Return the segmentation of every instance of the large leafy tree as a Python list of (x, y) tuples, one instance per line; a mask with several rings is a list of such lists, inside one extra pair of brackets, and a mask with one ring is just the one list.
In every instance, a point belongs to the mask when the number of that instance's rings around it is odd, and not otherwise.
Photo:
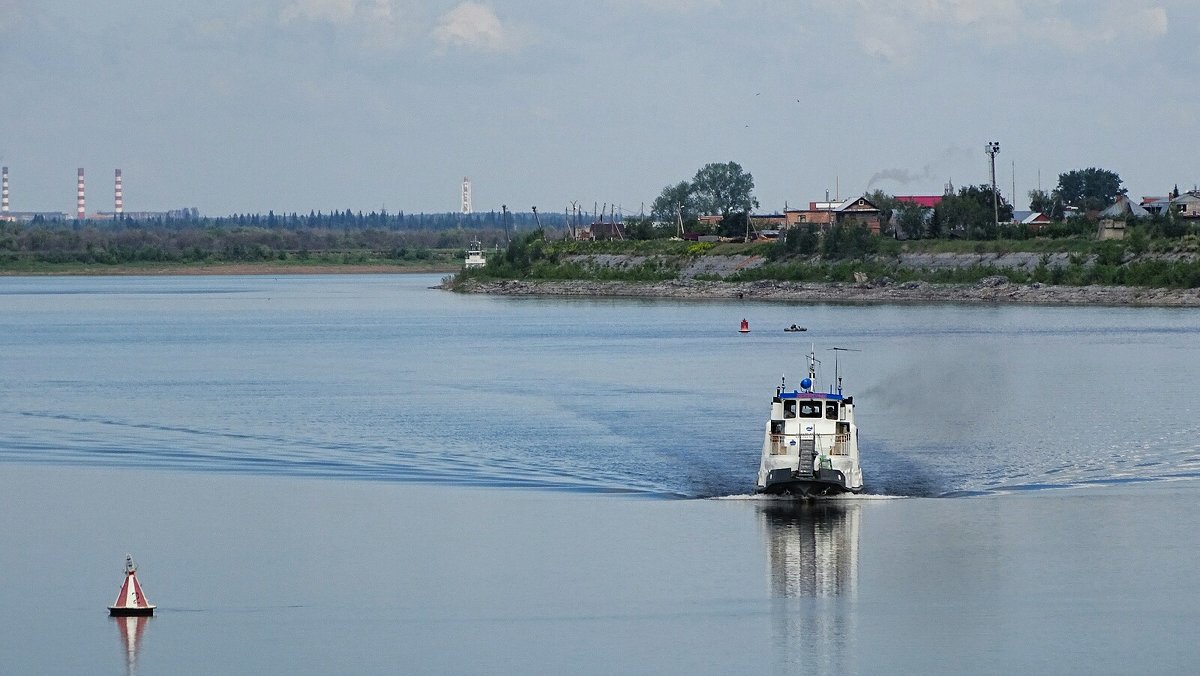
[(697, 207), (702, 214), (720, 215), (726, 220), (734, 212), (748, 213), (759, 205), (753, 194), (753, 178), (749, 172), (745, 172), (738, 163), (731, 161), (726, 163), (711, 163), (698, 170), (691, 183), (691, 191)]
[(652, 204), (651, 209), (652, 216), (662, 222), (674, 222), (677, 217), (677, 209), (685, 222), (693, 221), (699, 213), (692, 190), (692, 186), (687, 180), (676, 184), (666, 186)]
[(1083, 210), (1102, 209), (1114, 203), (1118, 195), (1124, 195), (1127, 191), (1122, 186), (1122, 181), (1117, 173), (1095, 167), (1081, 170), (1073, 170), (1059, 175), (1059, 182), (1055, 191), (1059, 198), (1066, 204)]

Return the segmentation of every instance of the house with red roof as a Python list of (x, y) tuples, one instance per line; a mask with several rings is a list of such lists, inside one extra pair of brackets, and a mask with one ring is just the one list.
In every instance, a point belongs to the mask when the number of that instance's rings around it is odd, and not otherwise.
[(943, 199), (944, 195), (896, 195), (892, 198), (898, 202), (905, 202), (915, 204), (923, 208), (927, 208), (931, 209), (936, 207)]

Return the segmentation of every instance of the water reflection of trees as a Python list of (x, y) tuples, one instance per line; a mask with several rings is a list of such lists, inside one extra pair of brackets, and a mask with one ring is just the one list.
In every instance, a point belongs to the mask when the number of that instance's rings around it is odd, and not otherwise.
[(772, 609), (772, 640), (777, 668), (784, 672), (841, 670), (854, 665), (853, 634), (853, 604), (849, 602), (857, 595), (860, 504), (827, 502), (782, 502), (761, 506), (760, 513), (766, 543), (770, 594), (774, 599)]

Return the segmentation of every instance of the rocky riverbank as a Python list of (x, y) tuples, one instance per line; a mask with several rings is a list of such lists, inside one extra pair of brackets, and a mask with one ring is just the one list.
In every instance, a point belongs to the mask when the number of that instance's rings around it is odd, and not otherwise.
[(455, 290), (472, 293), (524, 296), (629, 297), (705, 300), (732, 299), (763, 301), (854, 303), (944, 303), (1075, 305), (1166, 307), (1200, 307), (1200, 289), (1162, 289), (1110, 286), (1060, 286), (1037, 284), (1013, 284), (1003, 277), (992, 277), (971, 285), (935, 284), (920, 282), (809, 283), (775, 281), (733, 282), (674, 280), (658, 282), (585, 281), (468, 280)]

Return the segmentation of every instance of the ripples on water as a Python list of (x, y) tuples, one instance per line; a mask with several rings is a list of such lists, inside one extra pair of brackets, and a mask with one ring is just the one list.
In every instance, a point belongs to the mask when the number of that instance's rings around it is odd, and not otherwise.
[[(427, 289), (437, 277), (337, 277), (267, 278), (0, 279), (1, 459), (8, 461), (139, 467), (689, 497), (744, 495), (753, 487), (764, 417), (781, 372), (799, 379), (809, 343), (862, 349), (839, 364), (848, 392), (857, 398), (868, 492), (879, 495), (943, 496), (1200, 477), (1200, 427), (1192, 403), (1200, 321), (1190, 310), (856, 306), (479, 298)], [(798, 321), (811, 329), (801, 337), (774, 330)], [(751, 335), (735, 333), (742, 316), (751, 320)], [(827, 353), (822, 379), (832, 380), (832, 355)]]

